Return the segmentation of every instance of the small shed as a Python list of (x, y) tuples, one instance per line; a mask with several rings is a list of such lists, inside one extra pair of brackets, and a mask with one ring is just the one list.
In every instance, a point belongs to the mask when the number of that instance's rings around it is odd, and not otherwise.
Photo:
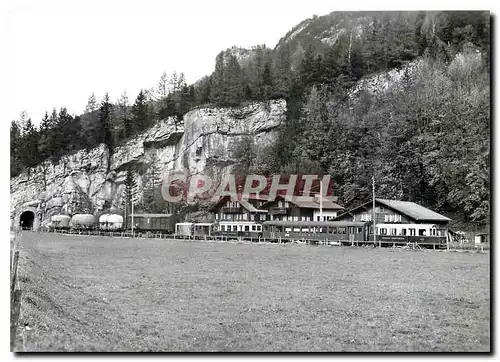
[(488, 234), (486, 233), (479, 233), (474, 236), (474, 240), (476, 245), (479, 244), (487, 243), (489, 240)]
[(186, 222), (182, 223), (176, 223), (175, 226), (175, 234), (180, 235), (189, 236), (193, 234), (194, 227), (194, 223)]

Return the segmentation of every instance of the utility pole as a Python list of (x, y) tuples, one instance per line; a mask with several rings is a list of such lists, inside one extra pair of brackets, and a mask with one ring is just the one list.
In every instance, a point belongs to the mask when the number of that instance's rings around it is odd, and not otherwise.
[(134, 234), (134, 206), (133, 195), (131, 198), (131, 222), (132, 226), (131, 224), (132, 238)]
[(323, 176), (320, 182), (320, 221), (323, 221)]
[(375, 179), (373, 175), (372, 178), (372, 217), (373, 237), (374, 245), (376, 245), (376, 211), (375, 206)]
[(125, 223), (125, 232), (127, 231), (128, 227), (127, 210), (128, 206), (126, 200), (126, 195), (125, 197), (125, 201), (124, 205), (125, 205), (124, 209)]

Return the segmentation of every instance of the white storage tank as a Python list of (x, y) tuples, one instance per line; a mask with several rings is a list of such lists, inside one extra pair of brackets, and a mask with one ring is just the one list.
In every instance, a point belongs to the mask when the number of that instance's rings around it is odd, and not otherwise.
[(53, 215), (51, 218), (51, 222), (50, 226), (53, 228), (68, 228), (71, 220), (71, 217), (67, 215), (57, 214), (59, 215)]
[(94, 215), (90, 214), (76, 214), (71, 218), (70, 225), (72, 228), (76, 228), (91, 229), (95, 227), (96, 221)]
[(101, 230), (118, 230), (122, 228), (123, 226), (123, 218), (121, 215), (115, 214), (104, 214), (100, 216), (99, 221), (99, 226)]

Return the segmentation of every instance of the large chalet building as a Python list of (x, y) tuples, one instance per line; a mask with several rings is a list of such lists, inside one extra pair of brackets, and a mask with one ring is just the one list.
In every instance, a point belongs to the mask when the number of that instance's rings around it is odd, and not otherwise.
[[(447, 217), (415, 203), (407, 201), (392, 200), (375, 198), (375, 212), (376, 218), (375, 223), (381, 226), (380, 235), (390, 235), (393, 231), (390, 225), (403, 224), (415, 224), (415, 227), (409, 227), (408, 232), (410, 236), (446, 236), (448, 232), (448, 225), (451, 220)], [(352, 221), (371, 222), (373, 213), (373, 200), (372, 200), (341, 214), (334, 220), (338, 221)], [(418, 224), (423, 225), (433, 224), (437, 235), (425, 235), (425, 228), (418, 228)]]
[(322, 201), (317, 197), (315, 197), (310, 201), (298, 201), (300, 200), (286, 201), (283, 197), (278, 195), (274, 201), (267, 202), (263, 206), (268, 210), (269, 218), (268, 220), (275, 221), (330, 221), (337, 217), (338, 214), (344, 211), (345, 208), (336, 203), (337, 197), (333, 196), (324, 197)]
[(229, 196), (222, 198), (215, 206), (212, 210), (215, 214), (215, 219), (218, 223), (237, 222), (256, 222), (261, 223), (265, 221), (277, 220), (284, 221), (324, 221), (333, 220), (340, 213), (344, 211), (344, 208), (336, 203), (337, 198), (333, 196), (324, 197), (321, 203), (317, 197), (310, 201), (287, 201), (284, 197), (277, 195), (275, 200), (271, 201), (267, 201), (267, 195), (260, 196), (252, 196), (245, 200), (232, 201)]

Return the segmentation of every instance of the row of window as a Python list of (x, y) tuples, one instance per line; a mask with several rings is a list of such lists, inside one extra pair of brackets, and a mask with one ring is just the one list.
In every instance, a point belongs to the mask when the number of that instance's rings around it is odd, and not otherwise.
[(335, 216), (323, 216), (323, 220), (321, 220), (321, 216), (318, 215), (316, 218), (316, 221), (331, 221), (335, 219)]
[[(224, 205), (224, 207), (231, 208), (237, 208), (241, 207), (239, 201), (227, 201)], [(258, 200), (254, 201), (251, 202), (253, 203), (258, 207), (262, 206), (264, 203), (264, 201)]]
[(372, 214), (366, 213), (365, 213), (360, 216), (360, 221), (372, 221)]
[(278, 207), (281, 208), (289, 208), (289, 202), (287, 201), (278, 201), (277, 204)]
[[(254, 214), (242, 213), (244, 214), (221, 214), (220, 216), (220, 220), (225, 221), (223, 220), (230, 221), (248, 221), (248, 220), (252, 221), (256, 220), (256, 218)], [(216, 214), (215, 217), (216, 220), (219, 220), (219, 214)]]
[(348, 233), (351, 234), (357, 233), (359, 234), (363, 232), (363, 227), (325, 227), (321, 226), (309, 227), (304, 227), (300, 228), (298, 227), (290, 228), (292, 227), (275, 226), (271, 226), (271, 232), (286, 232), (307, 233), (312, 233), (316, 234), (316, 233), (339, 234), (344, 234)]
[[(406, 229), (406, 228), (401, 229), (398, 233), (398, 228), (377, 228), (377, 235), (406, 236), (416, 236), (417, 232), (417, 229), (413, 228)], [(445, 230), (432, 228), (429, 233), (429, 235), (427, 235), (427, 229), (418, 229), (418, 237), (419, 236), (445, 236)]]
[(271, 216), (271, 220), (284, 221), (311, 221), (311, 217), (307, 216), (298, 216), (282, 215), (278, 215), (273, 218), (272, 214)]
[(239, 208), (240, 206), (239, 202), (237, 201), (228, 201), (225, 203), (225, 207), (232, 208)]
[(384, 215), (384, 221), (387, 222), (401, 222), (402, 218), (401, 219), (401, 215), (392, 215), (394, 214), (389, 215), (385, 214), (387, 215)]
[[(391, 215), (385, 214), (384, 217), (384, 222), (401, 222), (402, 218), (401, 215), (397, 214), (399, 215), (389, 214)], [(365, 213), (360, 215), (360, 221), (372, 221), (372, 214), (370, 213)]]
[[(220, 214), (220, 220), (224, 221), (255, 221), (260, 219), (253, 214), (244, 213), (244, 214)], [(293, 221), (312, 221), (312, 218), (309, 216), (302, 216), (280, 215), (274, 216), (270, 215), (270, 220)], [(316, 221), (330, 221), (334, 220), (336, 216), (323, 216), (323, 220), (321, 220), (320, 215), (316, 216)], [(219, 214), (215, 214), (215, 220), (219, 220)]]
[(233, 232), (240, 231), (244, 231), (248, 232), (250, 231), (257, 232), (261, 232), (262, 230), (262, 225), (256, 224), (252, 225), (220, 225), (220, 230), (223, 231), (235, 231)]

